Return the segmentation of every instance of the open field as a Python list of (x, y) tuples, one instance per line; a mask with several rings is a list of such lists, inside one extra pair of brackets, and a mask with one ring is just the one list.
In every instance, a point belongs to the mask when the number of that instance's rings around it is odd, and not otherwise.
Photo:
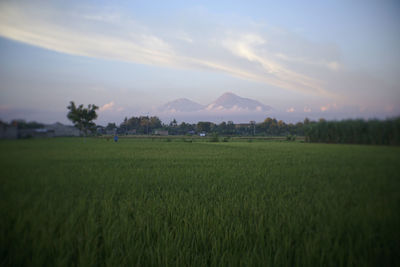
[(400, 147), (312, 144), (296, 142), (235, 142), (221, 143), (171, 141), (144, 139), (122, 139), (117, 143), (100, 139), (65, 138), (57, 139), (0, 141), (0, 266), (11, 266), (237, 266), (395, 266), (400, 264)]

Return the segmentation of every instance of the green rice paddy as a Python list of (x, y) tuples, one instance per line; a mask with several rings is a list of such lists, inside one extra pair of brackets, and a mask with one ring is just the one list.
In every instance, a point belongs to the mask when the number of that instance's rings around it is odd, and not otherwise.
[(0, 141), (0, 266), (7, 266), (399, 266), (400, 260), (400, 147), (312, 144), (297, 142), (259, 141), (251, 142), (243, 141), (222, 143), (170, 141), (166, 139), (122, 139), (117, 143), (105, 139), (56, 138), (37, 140)]

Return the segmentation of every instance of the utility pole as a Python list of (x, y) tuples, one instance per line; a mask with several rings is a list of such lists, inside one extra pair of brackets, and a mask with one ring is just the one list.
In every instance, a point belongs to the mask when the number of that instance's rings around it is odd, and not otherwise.
[(255, 136), (255, 131), (256, 133), (255, 129), (256, 123), (255, 121), (250, 121), (250, 122), (253, 126), (253, 136)]
[(150, 118), (149, 117), (149, 113), (147, 113), (147, 135), (149, 135), (149, 122)]

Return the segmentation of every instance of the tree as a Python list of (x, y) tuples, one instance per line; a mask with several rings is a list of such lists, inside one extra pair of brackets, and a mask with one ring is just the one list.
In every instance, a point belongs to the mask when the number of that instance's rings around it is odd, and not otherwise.
[(253, 137), (255, 135), (256, 129), (256, 122), (254, 121), (250, 121), (250, 124), (252, 129), (251, 129)]
[(11, 123), (11, 125), (16, 125), (18, 129), (33, 129), (44, 128), (44, 124), (33, 121), (31, 122), (27, 122), (24, 120), (12, 120)]
[(82, 131), (87, 135), (89, 131), (92, 132), (96, 129), (95, 128), (96, 124), (92, 121), (97, 118), (96, 110), (99, 108), (97, 106), (93, 104), (89, 104), (87, 108), (84, 108), (83, 105), (79, 105), (78, 108), (72, 100), (67, 108), (69, 111), (67, 115), (68, 119), (72, 121), (75, 127)]
[(150, 126), (152, 130), (159, 128), (163, 127), (162, 126), (162, 123), (160, 119), (156, 116), (152, 116), (151, 118), (150, 116)]
[(200, 132), (210, 132), (211, 128), (211, 122), (203, 122), (201, 121), (197, 123), (197, 131)]
[(106, 127), (104, 128), (109, 131), (113, 131), (113, 130), (117, 129), (117, 127), (115, 123), (108, 123)]
[(235, 125), (233, 121), (228, 121), (226, 126), (227, 130), (227, 132), (230, 136), (231, 135), (235, 134)]
[(172, 127), (177, 127), (178, 123), (177, 125), (177, 122), (175, 118), (170, 122), (169, 126)]

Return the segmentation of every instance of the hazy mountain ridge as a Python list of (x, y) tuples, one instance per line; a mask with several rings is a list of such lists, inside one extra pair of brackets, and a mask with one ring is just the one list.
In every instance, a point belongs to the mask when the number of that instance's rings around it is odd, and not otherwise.
[(222, 95), (213, 102), (211, 104), (207, 105), (206, 110), (220, 110), (243, 111), (267, 111), (273, 109), (269, 106), (265, 105), (258, 101), (252, 99), (246, 98), (241, 97), (229, 92)]
[(195, 102), (186, 98), (181, 98), (169, 102), (158, 108), (159, 111), (166, 112), (192, 112), (199, 111), (205, 108), (205, 106)]
[(241, 97), (230, 92), (226, 92), (214, 101), (207, 105), (203, 105), (193, 101), (186, 98), (182, 98), (171, 101), (158, 108), (159, 111), (172, 113), (179, 112), (187, 112), (206, 111), (210, 112), (215, 111), (230, 111), (235, 112), (242, 111), (263, 112), (272, 110), (272, 107), (264, 104), (256, 100)]

